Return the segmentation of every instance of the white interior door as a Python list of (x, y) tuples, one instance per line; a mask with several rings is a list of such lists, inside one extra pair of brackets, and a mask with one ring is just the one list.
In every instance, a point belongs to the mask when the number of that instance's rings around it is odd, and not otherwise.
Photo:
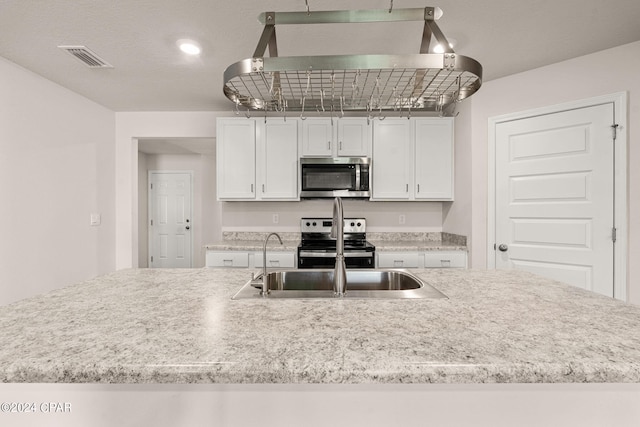
[(614, 103), (586, 107), (497, 123), (495, 132), (496, 156), (496, 268), (512, 268), (525, 270), (609, 296), (613, 296), (614, 282), (614, 138), (612, 127), (614, 120)]
[(191, 236), (193, 223), (192, 222), (191, 202), (192, 196), (192, 175), (188, 172), (154, 172), (149, 173), (150, 186), (149, 191), (150, 206), (149, 213), (149, 266), (153, 268), (187, 268), (192, 266), (192, 241)]

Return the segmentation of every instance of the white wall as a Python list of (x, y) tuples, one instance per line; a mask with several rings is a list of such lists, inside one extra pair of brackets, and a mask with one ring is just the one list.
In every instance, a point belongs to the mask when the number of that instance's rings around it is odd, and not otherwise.
[[(300, 230), (300, 218), (305, 217), (332, 217), (332, 199), (322, 200), (304, 200), (297, 202), (222, 202), (222, 231), (258, 231), (263, 230), (296, 232)], [(393, 231), (442, 231), (442, 202), (377, 202), (343, 199), (345, 217), (363, 217), (367, 219), (367, 230), (372, 232)], [(399, 215), (405, 215), (405, 224), (399, 224)], [(272, 219), (274, 214), (278, 215), (279, 222), (275, 224)]]
[(488, 82), (470, 99), (472, 112), (471, 123), (472, 131), (471, 152), (473, 159), (471, 202), (473, 206), (472, 217), (472, 267), (486, 267), (487, 227), (487, 191), (488, 121), (490, 117), (625, 91), (629, 93), (628, 128), (621, 131), (627, 132), (629, 176), (628, 180), (629, 198), (629, 252), (628, 297), (631, 302), (640, 303), (640, 264), (634, 261), (640, 258), (640, 166), (640, 150), (636, 144), (640, 136), (640, 81), (640, 41), (622, 46), (500, 79)]
[(193, 209), (191, 221), (193, 253), (193, 267), (205, 267), (205, 256), (204, 245), (215, 241), (220, 230), (214, 230), (213, 225), (219, 223), (220, 206), (215, 197), (215, 156), (211, 155), (197, 154), (190, 155), (186, 154), (151, 154), (139, 153), (138, 172), (139, 179), (138, 192), (139, 219), (138, 223), (139, 237), (139, 248), (138, 253), (139, 267), (148, 267), (148, 226), (148, 175), (148, 171), (193, 171)]
[[(115, 122), (114, 113), (70, 91), (24, 69), (0, 57), (0, 220), (0, 304), (5, 304), (111, 271), (115, 268), (115, 241), (114, 132)], [(100, 213), (102, 222), (98, 227), (90, 227), (90, 213)]]
[[(458, 105), (457, 109), (459, 113), (455, 121), (455, 128), (454, 157), (455, 161), (454, 174), (454, 201), (443, 203), (443, 231), (460, 235), (467, 236), (467, 244), (472, 245), (471, 235), (472, 235), (471, 213), (474, 208), (471, 202), (472, 196), (472, 174), (473, 162), (472, 151), (471, 104), (472, 98)], [(471, 256), (468, 261), (471, 262)]]

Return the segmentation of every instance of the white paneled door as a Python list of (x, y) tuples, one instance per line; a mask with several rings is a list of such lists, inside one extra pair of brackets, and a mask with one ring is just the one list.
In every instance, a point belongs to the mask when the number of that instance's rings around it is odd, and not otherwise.
[(191, 240), (192, 226), (191, 200), (192, 196), (192, 174), (187, 172), (154, 172), (149, 172), (149, 266), (153, 268), (181, 268), (192, 267), (192, 244)]
[(495, 130), (496, 158), (496, 268), (512, 268), (526, 270), (608, 296), (613, 296), (614, 284), (614, 151), (614, 103), (599, 105), (497, 123)]

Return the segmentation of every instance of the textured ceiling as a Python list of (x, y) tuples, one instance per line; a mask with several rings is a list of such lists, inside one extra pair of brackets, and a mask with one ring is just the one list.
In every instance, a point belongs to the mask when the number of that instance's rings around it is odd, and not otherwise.
[[(115, 111), (232, 110), (233, 104), (222, 95), (223, 72), (228, 65), (252, 55), (262, 30), (257, 20), (258, 14), (265, 11), (305, 11), (305, 0), (228, 1), (218, 0), (103, 0), (0, 0), (0, 56), (64, 86)], [(446, 36), (457, 40), (456, 52), (477, 59), (484, 67), (484, 82), (493, 79), (631, 42), (640, 40), (640, 0), (494, 0), (490, 2), (443, 0), (433, 3), (423, 0), (395, 0), (394, 8), (437, 6), (443, 9), (444, 15), (438, 23)], [(277, 27), (279, 56), (366, 53), (418, 53), (422, 30), (422, 23), (394, 23), (390, 24), (351, 24)], [(389, 8), (390, 0), (308, 0), (311, 10), (379, 9)], [(59, 49), (57, 45), (85, 45), (115, 67), (111, 69), (90, 69)], [(187, 58), (175, 46), (179, 38), (191, 38), (199, 41), (204, 50), (199, 58)]]

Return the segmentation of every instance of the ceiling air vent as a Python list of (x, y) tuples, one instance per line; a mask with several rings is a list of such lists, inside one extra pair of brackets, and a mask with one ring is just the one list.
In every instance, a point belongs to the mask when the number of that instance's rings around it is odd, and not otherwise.
[(105, 61), (85, 46), (57, 46), (61, 49), (65, 51), (79, 60), (89, 67), (92, 68), (113, 68), (113, 66)]

